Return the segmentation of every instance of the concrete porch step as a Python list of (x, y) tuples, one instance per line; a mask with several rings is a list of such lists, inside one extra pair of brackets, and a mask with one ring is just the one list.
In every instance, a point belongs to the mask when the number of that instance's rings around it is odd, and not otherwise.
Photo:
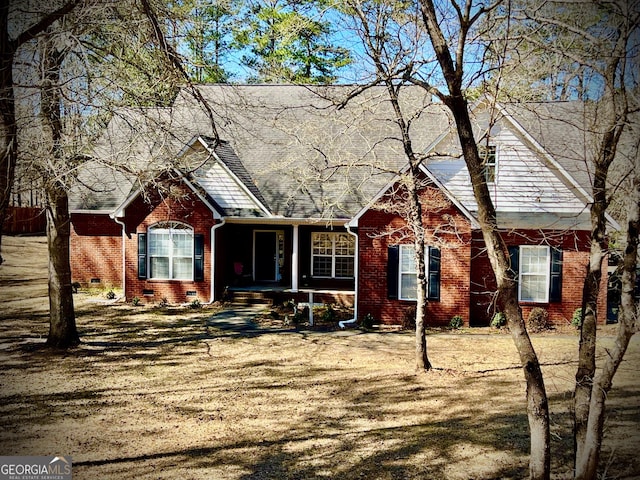
[(229, 293), (231, 297), (231, 303), (239, 305), (273, 305), (273, 299), (268, 294), (268, 292), (252, 291), (232, 291)]

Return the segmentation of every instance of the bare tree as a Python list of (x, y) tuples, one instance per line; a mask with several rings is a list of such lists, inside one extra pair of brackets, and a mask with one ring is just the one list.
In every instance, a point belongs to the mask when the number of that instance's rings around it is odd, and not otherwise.
[[(160, 22), (147, 2), (141, 12), (130, 11), (125, 24), (121, 24), (120, 5), (102, 2), (80, 5), (67, 18), (59, 15), (30, 42), (25, 42), (20, 59), (20, 118), (14, 117), (16, 139), (27, 142), (20, 150), (21, 162), (27, 173), (36, 173), (46, 194), (47, 231), (49, 251), (49, 279), (50, 327), (47, 345), (54, 348), (66, 349), (80, 342), (75, 322), (69, 248), (71, 230), (68, 193), (78, 181), (78, 173), (95, 149), (97, 133), (105, 121), (120, 113), (113, 108), (124, 105), (146, 105), (161, 98), (167, 90), (162, 82), (155, 82), (156, 92), (142, 81), (138, 86), (123, 79), (144, 77), (146, 70), (160, 64), (165, 66), (164, 79), (171, 84), (174, 70), (185, 79), (186, 74), (175, 51), (170, 47), (160, 29)], [(140, 178), (154, 178), (159, 161), (144, 164), (139, 158), (133, 166), (123, 162), (110, 163), (107, 158), (103, 165)], [(162, 113), (145, 115), (148, 122), (154, 122), (156, 135), (145, 142), (160, 144), (168, 141), (167, 125), (162, 125)], [(115, 31), (120, 36), (115, 43), (107, 40)], [(216, 134), (212, 118), (212, 108), (208, 107), (212, 131)], [(189, 83), (193, 95), (199, 99), (197, 89)], [(120, 69), (111, 69), (113, 62), (120, 63)], [(147, 48), (135, 49), (141, 41)], [(140, 145), (129, 145), (130, 152)], [(96, 17), (105, 21), (96, 24)], [(164, 172), (172, 167), (164, 165)]]
[[(504, 76), (506, 87), (502, 94), (518, 93), (524, 77), (536, 86), (537, 95), (544, 99), (586, 99), (584, 121), (571, 127), (583, 130), (586, 141), (582, 170), (590, 174), (592, 197), (590, 208), (591, 228), (590, 260), (583, 289), (583, 302), (578, 364), (573, 402), (574, 412), (574, 478), (596, 478), (602, 442), (606, 396), (611, 388), (613, 378), (634, 332), (637, 312), (632, 296), (637, 250), (637, 175), (638, 163), (637, 124), (640, 105), (634, 92), (638, 87), (638, 66), (637, 37), (640, 30), (640, 3), (636, 1), (618, 1), (596, 2), (532, 0), (513, 3), (510, 14), (502, 13), (501, 29), (509, 22), (513, 27), (500, 61), (509, 67), (509, 73)], [(598, 374), (596, 350), (598, 315), (597, 304), (604, 265), (612, 242), (608, 229), (607, 212), (615, 213), (624, 210), (620, 220), (626, 215), (626, 239), (622, 242), (626, 247), (622, 266), (624, 286), (616, 347), (608, 354)], [(518, 55), (509, 54), (517, 43)]]
[[(550, 461), (549, 411), (544, 383), (538, 359), (527, 332), (518, 300), (515, 273), (511, 270), (507, 249), (498, 229), (496, 214), (485, 179), (483, 163), (474, 134), (468, 100), (477, 79), (484, 73), (481, 67), (471, 67), (483, 57), (474, 44), (479, 20), (502, 4), (501, 0), (477, 7), (470, 0), (461, 4), (455, 1), (439, 3), (437, 8), (433, 2), (427, 0), (418, 2), (349, 2), (350, 14), (358, 19), (364, 46), (377, 75), (370, 83), (385, 85), (395, 113), (405, 155), (409, 163), (407, 185), (411, 224), (415, 226), (416, 253), (424, 252), (424, 235), (420, 220), (420, 200), (417, 193), (419, 166), (424, 159), (423, 155), (414, 151), (412, 144), (411, 122), (397, 106), (398, 91), (404, 86), (412, 84), (423, 88), (428, 94), (437, 96), (452, 114), (460, 147), (470, 175), (478, 208), (478, 220), (497, 281), (499, 303), (507, 318), (509, 328), (521, 360), (527, 385), (527, 409), (531, 434), (531, 448), (530, 471), (531, 478), (542, 479), (549, 477)], [(421, 348), (422, 325), (418, 322), (422, 314), (419, 301), (416, 319), (417, 351)], [(386, 27), (393, 22), (403, 25), (402, 35)], [(423, 271), (424, 265), (417, 256), (418, 272)], [(421, 31), (427, 31), (429, 42), (422, 40)], [(443, 81), (445, 88), (437, 88)]]
[[(16, 121), (16, 114), (13, 71), (15, 57), (19, 48), (49, 27), (52, 24), (72, 11), (80, 4), (82, 0), (73, 0), (64, 3), (56, 9), (52, 9), (44, 12), (29, 25), (21, 25), (20, 19), (26, 18), (20, 10), (21, 2), (4, 1), (0, 6), (0, 135), (1, 139), (0, 166), (0, 246), (1, 248), (2, 226), (4, 222), (13, 184), (18, 153), (18, 129)], [(0, 254), (0, 265), (3, 258)]]
[(49, 176), (45, 184), (46, 198), (47, 233), (49, 257), (49, 286), (50, 326), (47, 345), (53, 348), (67, 348), (77, 345), (80, 341), (76, 327), (71, 277), (69, 240), (71, 227), (65, 178), (68, 169), (61, 169), (61, 164), (67, 160), (63, 154), (63, 134), (61, 94), (61, 69), (66, 51), (56, 46), (49, 27), (46, 34), (41, 36), (41, 46), (39, 50), (43, 76), (40, 89), (42, 120), (44, 129), (47, 133), (49, 149), (47, 163)]
[(393, 121), (397, 129), (403, 153), (408, 163), (407, 169), (403, 172), (401, 182), (405, 191), (404, 197), (407, 203), (402, 215), (410, 228), (413, 240), (417, 278), (417, 294), (415, 320), (416, 354), (416, 370), (427, 371), (433, 368), (427, 354), (426, 327), (425, 320), (427, 309), (427, 282), (425, 264), (425, 230), (423, 222), (423, 207), (420, 195), (420, 182), (424, 175), (419, 168), (425, 157), (423, 153), (414, 149), (412, 135), (412, 121), (423, 112), (408, 113), (400, 100), (400, 92), (407, 86), (406, 77), (412, 74), (413, 64), (412, 59), (416, 54), (421, 40), (419, 32), (412, 28), (410, 13), (402, 3), (386, 2), (347, 1), (345, 10), (355, 21), (355, 28), (362, 42), (367, 57), (373, 68), (373, 74), (366, 84), (354, 90), (344, 102), (351, 100), (370, 88), (377, 86), (383, 86), (392, 109)]

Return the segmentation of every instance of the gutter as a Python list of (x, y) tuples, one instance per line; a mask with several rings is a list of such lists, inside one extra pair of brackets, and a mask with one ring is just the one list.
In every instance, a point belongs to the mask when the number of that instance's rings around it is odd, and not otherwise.
[(211, 260), (211, 270), (210, 293), (210, 300), (206, 303), (211, 305), (215, 300), (215, 296), (216, 260), (215, 262), (216, 254), (216, 247), (215, 249), (216, 242), (215, 240), (216, 230), (225, 225), (226, 220), (223, 216), (220, 223), (216, 223), (211, 227), (210, 236), (211, 254), (210, 252)]
[(122, 279), (121, 284), (124, 298), (126, 299), (126, 239), (125, 241), (126, 235), (126, 227), (124, 221), (118, 219), (118, 217), (113, 216), (112, 219), (118, 224), (122, 226), (121, 248), (122, 252)]
[(347, 320), (339, 321), (338, 324), (341, 329), (344, 329), (348, 326), (355, 326), (358, 318), (358, 290), (359, 268), (359, 248), (358, 235), (351, 230), (352, 226), (348, 223), (346, 223), (345, 226), (348, 233), (355, 237), (355, 255), (354, 268), (355, 278), (354, 291), (355, 289), (354, 298), (354, 317)]

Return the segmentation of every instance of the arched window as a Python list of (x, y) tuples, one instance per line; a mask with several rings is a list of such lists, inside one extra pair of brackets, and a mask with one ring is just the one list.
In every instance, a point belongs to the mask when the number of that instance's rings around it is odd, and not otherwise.
[(155, 279), (194, 280), (194, 232), (190, 226), (177, 222), (167, 222), (154, 225), (148, 229), (148, 237), (149, 278)]

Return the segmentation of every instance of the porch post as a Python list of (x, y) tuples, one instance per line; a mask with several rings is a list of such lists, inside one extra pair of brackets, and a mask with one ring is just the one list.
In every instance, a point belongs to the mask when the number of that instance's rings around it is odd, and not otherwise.
[(298, 282), (299, 274), (299, 261), (298, 257), (299, 247), (299, 225), (293, 225), (292, 250), (291, 275), (291, 288), (292, 292), (297, 292), (299, 287)]

